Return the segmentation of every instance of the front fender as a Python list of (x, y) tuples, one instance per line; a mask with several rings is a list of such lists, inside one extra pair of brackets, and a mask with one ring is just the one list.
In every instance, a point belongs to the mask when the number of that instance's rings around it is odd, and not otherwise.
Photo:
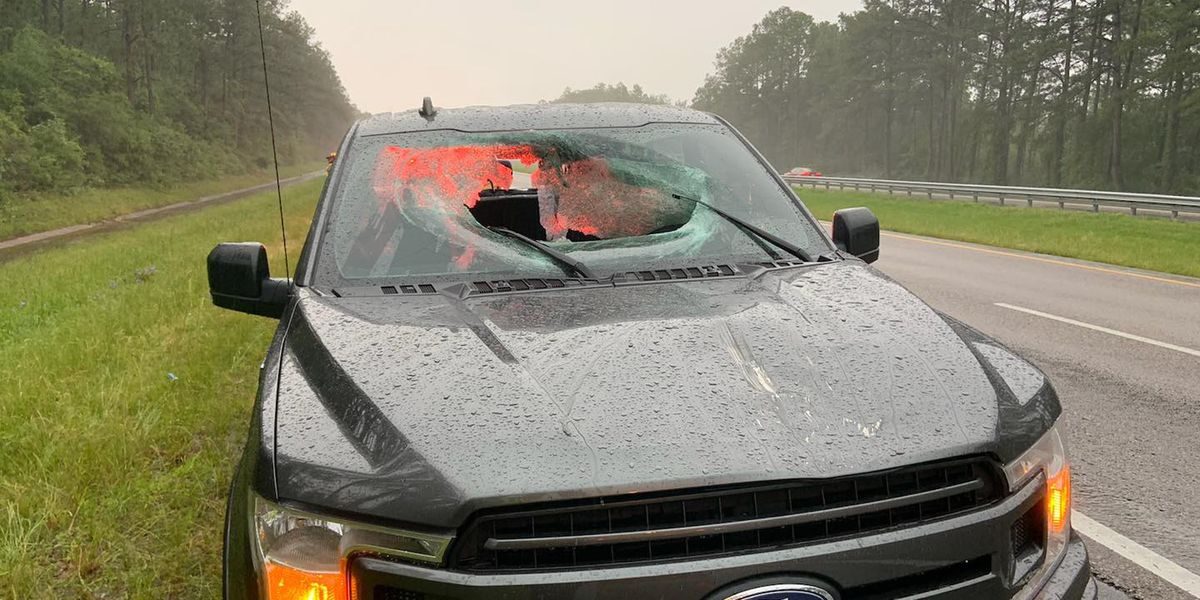
[(223, 536), (222, 569), (222, 595), (227, 600), (256, 600), (260, 599), (259, 578), (252, 555), (249, 506), (252, 492), (269, 500), (277, 500), (277, 490), (275, 480), (275, 418), (279, 386), (278, 379), (286, 336), (296, 304), (294, 298), (286, 309), (262, 364), (259, 381), (259, 388), (245, 445), (231, 482), (226, 505)]

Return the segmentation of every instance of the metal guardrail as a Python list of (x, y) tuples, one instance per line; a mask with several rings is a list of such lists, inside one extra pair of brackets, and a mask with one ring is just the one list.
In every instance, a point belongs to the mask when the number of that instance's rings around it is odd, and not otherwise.
[(1134, 216), (1139, 209), (1169, 212), (1172, 219), (1178, 218), (1180, 212), (1200, 213), (1200, 197), (1195, 197), (1088, 190), (1005, 186), (833, 177), (783, 176), (787, 183), (815, 188), (832, 189), (895, 193), (902, 192), (911, 197), (915, 192), (933, 199), (936, 194), (953, 199), (969, 197), (978, 202), (980, 198), (996, 198), (1002, 206), (1008, 200), (1024, 200), (1031, 208), (1035, 201), (1057, 203), (1060, 209), (1068, 205), (1089, 205), (1093, 212), (1099, 212), (1101, 206), (1116, 206), (1128, 208)]

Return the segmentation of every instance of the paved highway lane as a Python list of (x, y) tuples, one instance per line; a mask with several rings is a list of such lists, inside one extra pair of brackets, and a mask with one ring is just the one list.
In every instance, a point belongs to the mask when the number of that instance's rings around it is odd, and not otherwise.
[[(1156, 568), (1200, 598), (1200, 531), (1200, 452), (1197, 445), (1200, 429), (1200, 280), (955, 242), (885, 233), (877, 267), (942, 311), (998, 339), (1027, 356), (1047, 372), (1059, 392), (1065, 411), (1064, 426), (1072, 452), (1076, 510), (1100, 525), (1089, 532), (1096, 538), (1089, 545), (1097, 575), (1143, 599), (1192, 597), (1141, 567)], [(1123, 535), (1144, 548), (1132, 551), (1118, 538)], [(1178, 566), (1162, 571), (1163, 557)], [(1110, 549), (1123, 548), (1130, 561)]]

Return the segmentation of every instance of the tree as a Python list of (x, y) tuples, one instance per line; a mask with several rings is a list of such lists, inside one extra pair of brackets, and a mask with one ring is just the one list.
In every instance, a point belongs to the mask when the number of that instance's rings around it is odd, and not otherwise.
[(767, 156), (801, 156), (810, 150), (804, 130), (811, 127), (807, 107), (814, 91), (804, 86), (815, 44), (814, 21), (807, 15), (785, 7), (770, 12), (747, 36), (738, 38), (729, 46), (721, 50), (716, 59), (716, 72), (708, 77), (703, 87), (697, 92), (696, 105), (728, 116), (732, 122), (753, 139), (762, 141)]
[(713, 71), (694, 95), (693, 105), (728, 117), (777, 165), (812, 164), (829, 173), (1011, 184), (1122, 188), (1192, 194), (1200, 183), (1200, 11), (1192, 0), (868, 0), (860, 11), (842, 15), (836, 23), (818, 23), (787, 7), (770, 12), (746, 34), (718, 51)]
[(560, 97), (552, 101), (559, 103), (625, 102), (660, 104), (671, 104), (671, 99), (667, 95), (648, 94), (636, 83), (629, 89), (622, 81), (614, 85), (599, 83), (591, 88), (579, 90), (574, 90), (569, 87), (565, 89)]
[[(270, 157), (255, 3), (243, 0), (44, 0), (0, 0), (0, 146), (15, 154), (0, 164), (0, 189), (32, 191), (91, 184), (179, 181), (254, 168)], [(280, 0), (262, 0), (263, 17), (281, 159), (289, 162), (323, 155), (337, 143), (356, 114), (326, 53), (314, 40), (314, 32), (296, 12), (286, 12)], [(29, 169), (14, 168), (18, 160)]]

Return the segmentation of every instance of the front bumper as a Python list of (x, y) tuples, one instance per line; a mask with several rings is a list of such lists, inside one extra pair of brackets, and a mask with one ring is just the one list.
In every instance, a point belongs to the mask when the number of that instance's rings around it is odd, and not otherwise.
[[(476, 573), (445, 570), (361, 557), (352, 562), (353, 600), (557, 600), (710, 599), (716, 590), (738, 582), (781, 576), (818, 582), (838, 592), (841, 600), (877, 600), (899, 598), (951, 600), (1009, 599), (1022, 590), (1012, 587), (1011, 526), (1017, 518), (1041, 499), (1042, 489), (1029, 486), (998, 503), (968, 515), (869, 536), (779, 550), (677, 562), (565, 571)], [(1078, 537), (1073, 535), (1058, 565), (1036, 598), (1048, 600), (1094, 599), (1086, 550)]]
[(1071, 539), (1064, 553), (1060, 563), (1036, 598), (1040, 600), (1096, 600), (1097, 590), (1090, 574), (1090, 566), (1085, 546), (1077, 534), (1072, 533)]

